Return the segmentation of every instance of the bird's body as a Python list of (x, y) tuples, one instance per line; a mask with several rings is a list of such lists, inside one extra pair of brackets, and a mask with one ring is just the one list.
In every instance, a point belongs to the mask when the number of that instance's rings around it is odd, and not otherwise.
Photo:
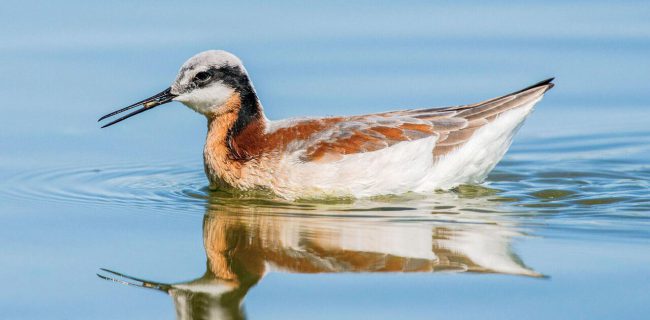
[(472, 105), (442, 108), (414, 109), (355, 116), (294, 119), (270, 122), (264, 115), (263, 109), (245, 70), (238, 58), (222, 51), (207, 51), (192, 58), (184, 64), (174, 85), (166, 91), (143, 102), (146, 109), (171, 100), (179, 100), (208, 118), (208, 131), (204, 152), (205, 171), (212, 187), (232, 188), (240, 190), (268, 190), (287, 199), (329, 196), (345, 196), (362, 197), (410, 192), (430, 192), (437, 189), (448, 189), (464, 183), (480, 183), (507, 151), (514, 135), (534, 106), (553, 85), (550, 79), (511, 94)]

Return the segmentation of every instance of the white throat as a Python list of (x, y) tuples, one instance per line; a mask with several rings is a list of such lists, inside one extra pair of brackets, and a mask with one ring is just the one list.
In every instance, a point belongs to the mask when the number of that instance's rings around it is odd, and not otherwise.
[(204, 115), (220, 113), (220, 109), (224, 104), (234, 93), (234, 89), (225, 85), (221, 82), (218, 82), (203, 88), (198, 88), (186, 93), (177, 96), (174, 100), (181, 102), (193, 110)]

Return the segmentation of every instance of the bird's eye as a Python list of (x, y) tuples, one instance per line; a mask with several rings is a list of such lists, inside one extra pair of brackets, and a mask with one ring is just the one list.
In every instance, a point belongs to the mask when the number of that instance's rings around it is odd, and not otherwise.
[(205, 82), (209, 80), (212, 76), (209, 72), (205, 72), (204, 70), (204, 72), (200, 72), (195, 75), (194, 80), (200, 82)]

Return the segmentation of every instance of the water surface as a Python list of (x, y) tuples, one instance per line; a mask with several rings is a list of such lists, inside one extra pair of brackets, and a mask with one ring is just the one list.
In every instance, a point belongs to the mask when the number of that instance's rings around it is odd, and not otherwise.
[[(6, 319), (192, 319), (395, 318), (612, 318), (643, 319), (650, 310), (650, 105), (650, 33), (649, 6), (643, 2), (581, 2), (432, 4), (414, 1), (407, 4), (327, 3), (299, 6), (291, 2), (244, 4), (129, 2), (106, 4), (27, 2), (3, 10), (0, 89), (3, 99), (0, 120), (0, 268), (0, 310)], [(98, 130), (97, 116), (168, 87), (181, 63), (195, 52), (215, 48), (228, 49), (243, 57), (270, 119), (308, 115), (358, 114), (392, 109), (470, 103), (519, 89), (552, 75), (557, 83), (524, 125), (510, 151), (482, 186), (465, 185), (448, 192), (386, 196), (369, 199), (336, 199), (290, 202), (254, 195), (207, 191), (201, 156), (206, 121), (177, 103), (162, 107), (107, 130)], [(147, 288), (141, 289), (103, 280), (100, 276)]]

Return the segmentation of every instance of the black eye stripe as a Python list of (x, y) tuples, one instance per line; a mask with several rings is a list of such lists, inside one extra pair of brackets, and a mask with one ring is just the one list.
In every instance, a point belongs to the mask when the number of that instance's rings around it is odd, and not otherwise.
[(193, 81), (200, 82), (205, 82), (209, 80), (213, 77), (212, 73), (209, 71), (201, 71), (203, 72), (198, 72), (194, 77)]
[(201, 88), (207, 86), (212, 83), (219, 81), (231, 87), (236, 90), (243, 90), (250, 86), (247, 75), (242, 70), (239, 66), (222, 66), (218, 67), (212, 67), (204, 71), (197, 72), (192, 78), (188, 87), (193, 88)]

